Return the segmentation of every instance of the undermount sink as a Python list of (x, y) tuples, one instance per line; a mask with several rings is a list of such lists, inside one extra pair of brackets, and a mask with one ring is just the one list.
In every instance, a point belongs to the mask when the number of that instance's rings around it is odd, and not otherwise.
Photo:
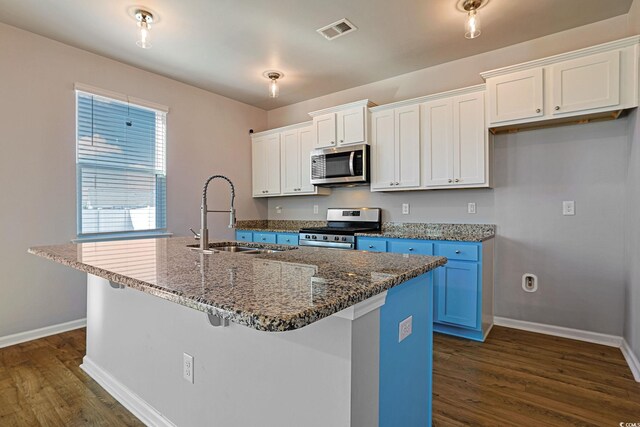
[[(204, 251), (204, 253), (211, 254), (219, 252), (226, 252), (247, 254), (251, 255), (258, 254), (266, 254), (280, 252), (282, 250), (256, 247), (250, 247), (242, 246), (230, 245), (228, 246), (210, 246), (208, 250)], [(199, 245), (187, 245), (190, 249), (199, 251)]]

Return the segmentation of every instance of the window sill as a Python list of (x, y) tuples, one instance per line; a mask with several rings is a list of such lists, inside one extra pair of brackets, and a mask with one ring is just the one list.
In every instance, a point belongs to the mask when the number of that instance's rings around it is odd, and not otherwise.
[(172, 237), (173, 233), (165, 231), (142, 231), (138, 232), (112, 233), (104, 235), (90, 235), (80, 236), (72, 240), (72, 243), (79, 243), (100, 242), (105, 241), (128, 240), (152, 238), (161, 238)]

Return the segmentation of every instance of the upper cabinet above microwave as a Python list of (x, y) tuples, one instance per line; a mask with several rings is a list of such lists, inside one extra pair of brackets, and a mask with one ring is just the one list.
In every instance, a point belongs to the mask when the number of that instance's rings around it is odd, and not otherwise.
[(551, 57), (487, 72), (481, 74), (487, 83), (488, 111), (489, 126), (494, 132), (597, 119), (615, 118), (620, 111), (638, 106), (638, 51), (639, 35), (629, 38)]
[(376, 106), (368, 100), (363, 100), (356, 102), (313, 112), (308, 114), (313, 118), (313, 136), (314, 148), (326, 148), (368, 143), (368, 107)]

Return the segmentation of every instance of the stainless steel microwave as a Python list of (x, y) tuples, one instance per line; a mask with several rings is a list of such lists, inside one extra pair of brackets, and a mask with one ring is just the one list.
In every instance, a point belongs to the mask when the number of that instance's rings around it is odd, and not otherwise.
[(311, 152), (311, 184), (320, 186), (365, 185), (369, 183), (369, 146), (364, 144), (334, 148), (319, 149)]

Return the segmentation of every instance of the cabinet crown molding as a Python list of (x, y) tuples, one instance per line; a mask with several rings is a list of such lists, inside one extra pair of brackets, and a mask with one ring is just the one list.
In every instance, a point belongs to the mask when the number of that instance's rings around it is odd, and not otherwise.
[(518, 64), (479, 73), (486, 82), (486, 79), (528, 69), (547, 66), (560, 62), (590, 55), (628, 47), (640, 44), (640, 35), (633, 36), (601, 44), (581, 49), (551, 56)]
[(436, 100), (446, 98), (462, 95), (484, 91), (487, 85), (483, 84), (476, 85), (433, 94), (396, 102), (373, 107), (369, 108), (370, 112), (383, 111), (385, 110), (408, 106)]
[(300, 128), (308, 127), (312, 125), (312, 121), (307, 121), (309, 122), (304, 122), (285, 126), (254, 133), (250, 136), (253, 138), (264, 136), (289, 130), (292, 130)]
[(353, 108), (358, 107), (369, 107), (367, 108), (373, 107), (377, 105), (368, 99), (357, 101), (350, 103), (332, 107), (327, 108), (307, 113), (312, 117), (323, 115), (329, 113), (336, 112)]

